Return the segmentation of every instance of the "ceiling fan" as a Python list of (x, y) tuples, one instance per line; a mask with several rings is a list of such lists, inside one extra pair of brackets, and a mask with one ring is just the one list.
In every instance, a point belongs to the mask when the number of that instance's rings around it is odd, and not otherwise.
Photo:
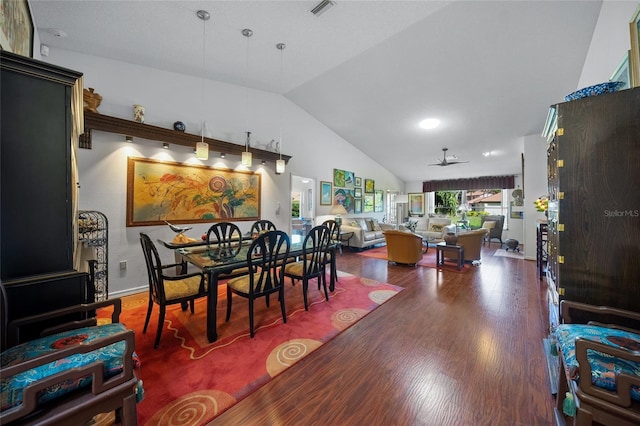
[(442, 148), (443, 152), (443, 159), (441, 160), (437, 163), (429, 164), (431, 166), (449, 166), (455, 164), (463, 163), (467, 163), (470, 161), (458, 161), (458, 159), (455, 155), (447, 157), (446, 153), (447, 155), (448, 148)]

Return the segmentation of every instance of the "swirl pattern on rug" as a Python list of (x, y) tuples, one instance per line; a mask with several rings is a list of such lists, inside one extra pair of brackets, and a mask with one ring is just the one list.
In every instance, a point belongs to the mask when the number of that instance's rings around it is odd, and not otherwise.
[(322, 345), (322, 342), (311, 339), (304, 339), (295, 339), (282, 343), (272, 350), (266, 361), (266, 367), (268, 374), (272, 377), (274, 377)]
[(369, 299), (378, 304), (382, 304), (392, 297), (396, 295), (398, 292), (394, 290), (377, 290), (369, 293)]
[(236, 400), (230, 395), (221, 391), (213, 390), (202, 390), (185, 395), (173, 401), (155, 413), (145, 425), (153, 425), (174, 426), (192, 424), (202, 424), (218, 415), (227, 408), (236, 403)]
[(365, 316), (369, 311), (364, 309), (354, 308), (348, 308), (344, 309), (341, 309), (333, 313), (331, 317), (331, 322), (334, 327), (339, 330), (344, 330)]

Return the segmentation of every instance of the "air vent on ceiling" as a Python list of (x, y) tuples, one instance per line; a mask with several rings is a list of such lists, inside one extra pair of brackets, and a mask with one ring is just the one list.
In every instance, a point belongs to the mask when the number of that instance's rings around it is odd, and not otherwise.
[(326, 11), (336, 4), (336, 0), (323, 0), (315, 6), (311, 11), (314, 15), (319, 16)]

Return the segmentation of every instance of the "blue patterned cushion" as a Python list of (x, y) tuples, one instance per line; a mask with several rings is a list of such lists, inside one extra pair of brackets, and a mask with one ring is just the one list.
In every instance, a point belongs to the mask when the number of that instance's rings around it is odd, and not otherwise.
[[(89, 364), (95, 361), (104, 361), (105, 378), (111, 377), (123, 371), (123, 355), (127, 346), (123, 340), (95, 351), (84, 354), (76, 354), (13, 376), (0, 378), (1, 406), (3, 410), (21, 403), (23, 398), (23, 389), (30, 384), (42, 379), (67, 370)], [(0, 355), (0, 362), (3, 367), (14, 365), (34, 358), (81, 342), (86, 343), (127, 330), (123, 324), (117, 323), (94, 327), (88, 327), (59, 333), (24, 343), (8, 349)], [(52, 386), (42, 391), (38, 402), (43, 403), (63, 395), (73, 390), (89, 385), (92, 380), (89, 375), (76, 380), (72, 380)]]
[[(636, 351), (640, 351), (640, 335), (625, 331), (591, 325), (577, 324), (564, 324), (557, 327), (556, 334), (558, 345), (563, 355), (567, 372), (573, 380), (579, 380), (579, 365), (575, 355), (575, 341), (579, 337), (613, 347)], [(640, 376), (640, 363), (630, 361), (592, 350), (587, 350), (587, 356), (592, 372), (592, 383), (596, 386), (616, 392), (616, 376), (622, 372), (633, 375)], [(631, 396), (634, 401), (640, 401), (640, 388), (632, 385)]]

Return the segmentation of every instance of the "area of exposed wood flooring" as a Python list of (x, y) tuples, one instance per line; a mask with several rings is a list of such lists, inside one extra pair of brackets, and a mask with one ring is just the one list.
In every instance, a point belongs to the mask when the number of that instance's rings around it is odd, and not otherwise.
[(356, 255), (348, 250), (337, 259), (339, 270), (402, 286), (404, 291), (214, 420), (211, 425), (523, 425), (554, 425), (553, 406), (542, 343), (548, 329), (548, 309), (544, 281), (537, 280), (535, 262), (492, 256), (499, 243), (483, 247), (482, 264), (468, 273), (445, 272), (431, 268), (389, 265), (386, 261)]

